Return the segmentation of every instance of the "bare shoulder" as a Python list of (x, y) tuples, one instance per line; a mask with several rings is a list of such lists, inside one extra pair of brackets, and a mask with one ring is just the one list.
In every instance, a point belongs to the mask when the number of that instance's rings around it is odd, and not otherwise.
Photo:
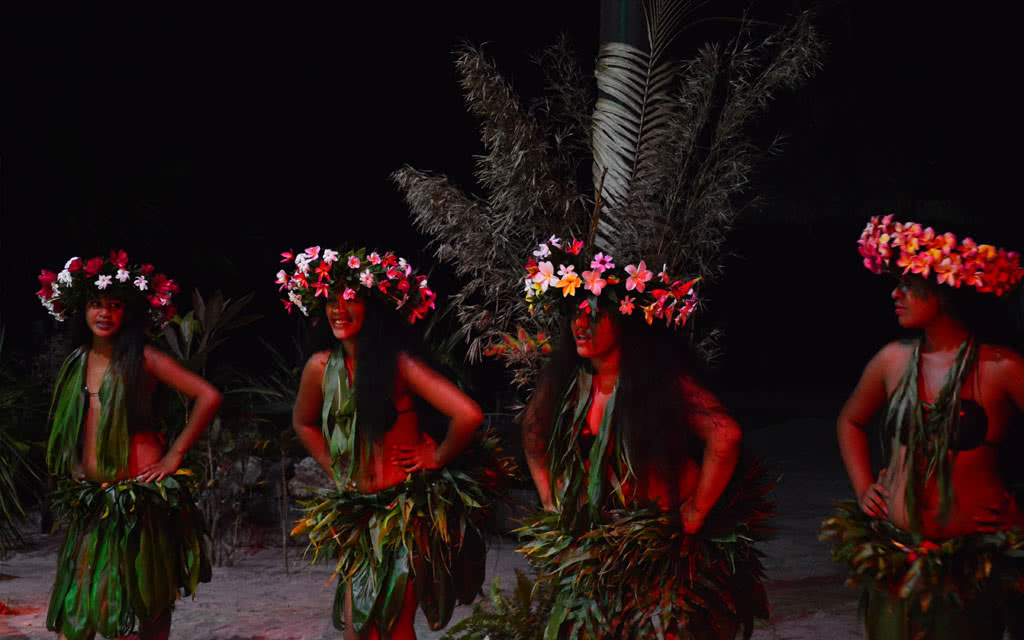
[(896, 371), (902, 372), (906, 367), (913, 353), (917, 341), (911, 340), (895, 340), (883, 346), (872, 359), (869, 363), (869, 368), (873, 365), (881, 367), (885, 372)]
[(305, 366), (306, 370), (312, 370), (321, 372), (325, 369), (331, 353), (330, 349), (316, 352), (310, 356)]
[(1024, 357), (1013, 349), (999, 345), (982, 344), (979, 348), (979, 360), (980, 366), (997, 374), (1016, 377), (1024, 376)]
[(150, 345), (143, 346), (143, 358), (144, 368), (150, 372), (154, 366), (160, 366), (168, 363), (179, 364), (178, 361), (165, 352)]

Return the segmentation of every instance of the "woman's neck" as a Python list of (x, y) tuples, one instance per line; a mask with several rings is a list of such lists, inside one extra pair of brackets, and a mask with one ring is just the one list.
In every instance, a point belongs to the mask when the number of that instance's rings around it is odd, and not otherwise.
[(618, 378), (620, 361), (620, 350), (616, 348), (602, 356), (590, 358), (590, 362), (594, 370), (594, 378), (599, 390), (605, 392), (609, 392), (614, 388)]
[(971, 334), (963, 324), (950, 316), (944, 314), (924, 328), (924, 338), (921, 351), (928, 353), (955, 351), (962, 344), (970, 338)]
[(355, 363), (357, 356), (357, 345), (355, 339), (342, 339), (342, 345), (345, 357), (345, 358), (353, 363)]
[(90, 348), (91, 353), (98, 355), (105, 356), (109, 359), (111, 357), (113, 350), (113, 340), (108, 337), (101, 337), (93, 335), (92, 342)]

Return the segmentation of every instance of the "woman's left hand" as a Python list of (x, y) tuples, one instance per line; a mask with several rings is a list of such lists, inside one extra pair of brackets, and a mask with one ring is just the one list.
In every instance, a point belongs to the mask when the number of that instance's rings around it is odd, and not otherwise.
[(680, 508), (681, 517), (683, 528), (685, 533), (691, 535), (696, 533), (702, 528), (706, 514), (700, 513), (696, 508), (692, 499), (688, 499)]
[(418, 470), (435, 469), (441, 467), (436, 458), (436, 454), (438, 447), (437, 442), (423, 433), (418, 444), (414, 446), (402, 445), (395, 445), (392, 449), (391, 461), (401, 468), (408, 474)]
[(159, 482), (169, 475), (174, 474), (178, 469), (182, 461), (182, 456), (168, 452), (157, 462), (147, 466), (136, 476), (136, 480), (140, 482)]

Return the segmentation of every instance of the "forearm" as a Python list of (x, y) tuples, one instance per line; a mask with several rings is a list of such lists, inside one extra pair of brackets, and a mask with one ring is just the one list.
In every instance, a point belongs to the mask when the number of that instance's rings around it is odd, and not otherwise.
[(546, 455), (534, 453), (526, 452), (526, 459), (530, 474), (538, 493), (541, 504), (545, 509), (553, 509), (554, 505), (551, 493), (550, 472)]
[(327, 441), (320, 428), (307, 425), (297, 424), (293, 424), (293, 427), (299, 440), (305, 448), (321, 467), (330, 474), (332, 471), (332, 461)]
[(874, 475), (871, 468), (870, 448), (866, 432), (848, 420), (840, 419), (837, 424), (837, 434), (842, 458), (856, 495), (860, 497), (874, 482)]
[(217, 390), (197, 397), (186, 426), (172, 444), (167, 453), (180, 460), (212, 422), (222, 402), (222, 396)]
[(729, 483), (738, 461), (740, 452), (739, 437), (729, 437), (722, 440), (709, 442), (704, 454), (697, 486), (691, 499), (696, 509), (700, 514), (705, 515), (710, 511)]
[(444, 440), (438, 446), (435, 452), (435, 461), (438, 467), (445, 466), (461, 453), (472, 440), (476, 431), (483, 419), (482, 413), (473, 413), (472, 414), (460, 417), (453, 417), (450, 423)]

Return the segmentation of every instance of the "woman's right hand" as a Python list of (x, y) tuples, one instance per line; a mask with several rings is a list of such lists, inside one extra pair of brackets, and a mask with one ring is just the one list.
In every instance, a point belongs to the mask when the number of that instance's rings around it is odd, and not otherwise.
[(884, 519), (888, 519), (888, 492), (883, 484), (885, 477), (886, 470), (882, 469), (879, 474), (878, 479), (867, 488), (858, 498), (858, 503), (862, 511), (873, 518)]

